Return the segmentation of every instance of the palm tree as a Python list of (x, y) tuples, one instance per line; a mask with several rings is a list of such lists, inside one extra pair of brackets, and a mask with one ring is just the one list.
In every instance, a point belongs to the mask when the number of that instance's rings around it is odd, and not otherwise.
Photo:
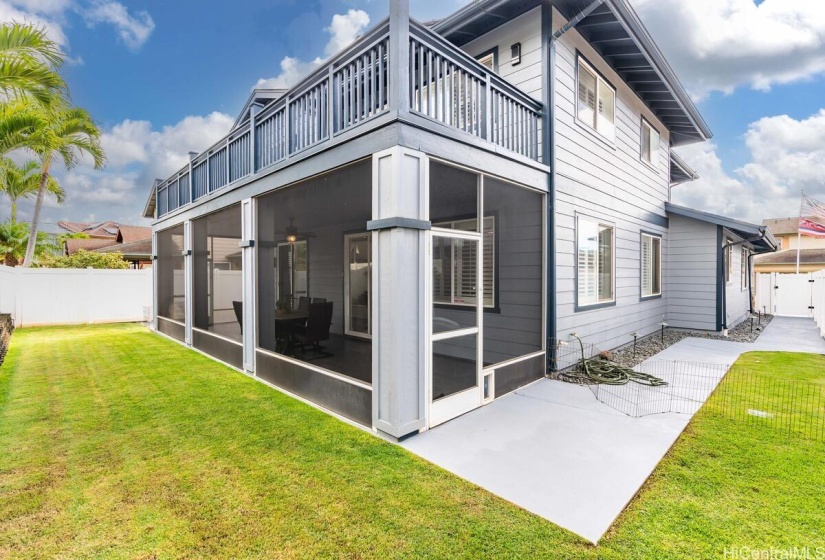
[(44, 196), (50, 176), (51, 166), (56, 159), (60, 158), (67, 169), (71, 169), (77, 164), (79, 156), (84, 153), (92, 157), (95, 169), (101, 169), (105, 163), (105, 155), (100, 142), (100, 131), (86, 110), (75, 107), (66, 108), (56, 107), (46, 111), (44, 122), (29, 136), (27, 147), (37, 154), (40, 164), (40, 178), (24, 262), (24, 266), (30, 266), (37, 242), (37, 229)]
[[(41, 178), (39, 171), (40, 166), (38, 162), (31, 160), (20, 166), (6, 156), (0, 159), (0, 189), (11, 201), (11, 222), (17, 222), (17, 205), (19, 200), (32, 198), (36, 195)], [(67, 195), (54, 177), (50, 176), (47, 181), (46, 190), (55, 196), (58, 203), (63, 203)]]
[(8, 99), (26, 97), (36, 99), (41, 105), (50, 106), (66, 94), (66, 85), (58, 71), (63, 62), (63, 55), (55, 42), (48, 38), (44, 28), (28, 24), (9, 22), (0, 25), (0, 91)]
[(16, 266), (24, 255), (25, 247), (27, 243), (28, 235), (26, 224), (15, 222), (10, 220), (0, 224), (0, 256), (6, 266)]
[(22, 98), (4, 103), (0, 102), (0, 156), (4, 156), (17, 149), (26, 147), (30, 136), (39, 127), (44, 125), (46, 116), (42, 107), (25, 98)]

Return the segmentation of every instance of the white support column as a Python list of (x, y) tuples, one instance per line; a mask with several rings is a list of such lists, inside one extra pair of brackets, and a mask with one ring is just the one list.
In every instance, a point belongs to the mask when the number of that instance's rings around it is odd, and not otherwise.
[(184, 285), (185, 301), (185, 343), (191, 345), (193, 341), (192, 337), (194, 293), (193, 276), (194, 267), (193, 250), (192, 227), (191, 219), (184, 222), (184, 247), (183, 251), (184, 259)]
[(256, 308), (255, 289), (256, 285), (255, 252), (255, 223), (256, 211), (254, 199), (250, 198), (241, 201), (242, 221), (242, 240), (240, 244), (242, 249), (243, 299), (243, 322), (244, 368), (246, 372), (254, 373), (255, 369), (256, 315)]
[(373, 219), (367, 226), (372, 231), (373, 255), (372, 284), (374, 288), (372, 304), (373, 351), (373, 426), (397, 438), (413, 433), (426, 426), (425, 378), (427, 329), (425, 302), (427, 239), (429, 227), (428, 178), (429, 162), (425, 154), (400, 147), (396, 147), (373, 155)]

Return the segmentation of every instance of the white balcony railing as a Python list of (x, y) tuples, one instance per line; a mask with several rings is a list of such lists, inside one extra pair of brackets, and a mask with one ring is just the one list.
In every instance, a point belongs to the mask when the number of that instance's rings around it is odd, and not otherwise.
[[(156, 187), (157, 216), (162, 216), (268, 167), (281, 163), (387, 112), (391, 108), (390, 83), (397, 67), (389, 57), (390, 24), (385, 20), (339, 55), (314, 72), (285, 95), (271, 103), (210, 148), (191, 160), (189, 164)], [(412, 112), (540, 162), (539, 131), (542, 105), (424, 26), (411, 21), (409, 40), (409, 107)]]

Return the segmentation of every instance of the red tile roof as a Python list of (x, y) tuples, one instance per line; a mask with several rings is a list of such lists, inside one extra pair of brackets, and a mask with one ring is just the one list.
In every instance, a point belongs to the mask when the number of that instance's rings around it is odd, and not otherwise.
[(99, 239), (90, 238), (88, 239), (67, 239), (65, 242), (65, 251), (67, 255), (71, 255), (77, 252), (79, 249), (92, 250), (113, 245), (113, 239)]

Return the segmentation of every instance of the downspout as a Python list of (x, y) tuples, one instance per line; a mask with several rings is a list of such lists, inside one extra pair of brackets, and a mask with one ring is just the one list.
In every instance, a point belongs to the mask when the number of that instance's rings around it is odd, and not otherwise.
[(545, 307), (546, 319), (546, 372), (555, 371), (557, 347), (556, 280), (555, 223), (555, 133), (554, 113), (555, 101), (555, 41), (551, 38), (552, 26), (552, 5), (549, 0), (544, 0), (541, 5), (542, 25), (542, 42), (545, 67), (542, 77), (542, 86), (544, 97), (543, 115), (545, 131), (542, 153), (543, 161), (551, 168), (548, 180), (548, 192), (546, 202), (546, 286)]
[(546, 282), (546, 356), (548, 372), (555, 369), (557, 348), (556, 261), (555, 210), (556, 206), (555, 111), (555, 88), (556, 42), (568, 31), (574, 27), (602, 4), (606, 0), (595, 0), (553, 34), (553, 13), (551, 0), (544, 0), (541, 5), (542, 15), (542, 51), (545, 58), (545, 70), (542, 74), (542, 87), (545, 101), (543, 112), (544, 126), (546, 130), (542, 152), (543, 162), (550, 167), (548, 182), (548, 194), (546, 208), (547, 215)]

